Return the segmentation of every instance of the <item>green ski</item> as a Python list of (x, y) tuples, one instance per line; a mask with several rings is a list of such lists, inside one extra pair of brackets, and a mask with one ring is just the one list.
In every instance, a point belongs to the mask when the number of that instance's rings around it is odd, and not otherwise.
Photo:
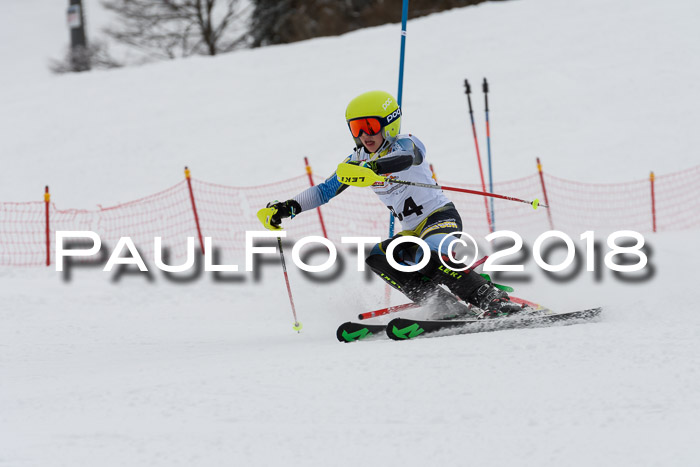
[(338, 327), (336, 335), (338, 340), (345, 343), (352, 342), (368, 338), (378, 334), (381, 336), (386, 327), (385, 325), (376, 325), (361, 323), (347, 322), (342, 324)]

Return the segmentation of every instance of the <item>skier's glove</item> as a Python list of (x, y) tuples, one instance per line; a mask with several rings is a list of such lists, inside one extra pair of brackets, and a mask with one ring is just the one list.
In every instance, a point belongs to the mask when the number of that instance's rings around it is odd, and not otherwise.
[(413, 156), (405, 154), (394, 155), (376, 160), (360, 162), (353, 161), (348, 163), (369, 168), (376, 174), (385, 174), (402, 171), (410, 168), (413, 164), (414, 160)]
[(366, 167), (371, 169), (374, 173), (378, 173), (377, 170), (377, 161), (365, 161), (361, 162), (357, 161), (350, 161), (346, 163), (348, 163), (354, 165), (358, 165), (362, 167)]
[(379, 173), (378, 170), (378, 168), (377, 161), (366, 161), (362, 163), (361, 166), (370, 168), (374, 173)]
[(287, 218), (293, 218), (302, 211), (301, 207), (297, 201), (292, 199), (282, 202), (275, 201), (267, 204), (266, 208), (261, 209), (258, 213), (258, 219), (260, 220), (264, 227), (270, 230), (280, 230), (282, 219)]

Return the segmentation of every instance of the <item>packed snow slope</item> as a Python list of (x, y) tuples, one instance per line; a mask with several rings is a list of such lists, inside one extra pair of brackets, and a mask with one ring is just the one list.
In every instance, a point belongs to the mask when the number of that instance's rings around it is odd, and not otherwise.
[[(355, 95), (374, 88), (396, 92), (400, 25), (388, 25), (330, 38), (211, 57), (200, 57), (114, 71), (54, 77), (45, 68), (48, 57), (57, 56), (67, 40), (64, 14), (49, 0), (34, 0), (1, 4), (3, 84), (0, 88), (0, 127), (4, 129), (0, 144), (4, 165), (0, 199), (7, 201), (40, 200), (43, 186), (49, 183), (59, 207), (91, 207), (124, 202), (156, 191), (182, 179), (182, 166), (189, 165), (199, 179), (230, 185), (255, 185), (303, 174), (303, 156), (308, 156), (317, 174), (329, 174), (353, 146), (343, 117), (346, 104)], [(526, 0), (487, 4), (440, 13), (409, 22), (404, 92), (403, 131), (417, 134), (425, 143), (441, 178), (471, 183), (479, 180), (463, 82), (468, 77), (475, 91), (473, 98), (482, 149), (485, 155), (482, 78), (489, 78), (494, 179), (505, 180), (532, 174), (539, 156), (549, 174), (590, 182), (623, 181), (647, 178), (650, 169), (663, 174), (696, 165), (700, 135), (695, 129), (700, 118), (700, 36), (695, 25), (700, 6), (691, 0), (677, 0), (667, 5), (645, 0), (587, 1)], [(47, 23), (49, 9), (62, 29), (36, 30), (27, 43), (14, 38), (27, 36), (25, 27), (35, 18)], [(98, 2), (85, 8), (104, 21)], [(17, 54), (24, 46), (29, 57)]]
[[(303, 332), (292, 332), (292, 315), (279, 263), (264, 264), (258, 277), (243, 272), (224, 282), (209, 274), (176, 283), (158, 272), (117, 276), (94, 268), (74, 268), (70, 282), (51, 268), (0, 268), (0, 466), (61, 466), (380, 465), (695, 466), (700, 453), (695, 437), (700, 427), (700, 313), (692, 295), (697, 277), (696, 231), (647, 235), (650, 262), (638, 282), (600, 268), (600, 277), (580, 266), (569, 281), (547, 277), (528, 260), (525, 281), (506, 277), (518, 295), (563, 310), (604, 305), (602, 320), (594, 323), (396, 342), (381, 340), (342, 345), (335, 340), (336, 325), (383, 304), (384, 285), (347, 267), (337, 280), (319, 285), (290, 266), (290, 281)], [(44, 184), (50, 184), (58, 208), (103, 206), (152, 193), (179, 181), (186, 163), (200, 179), (226, 184), (257, 185), (303, 174), (302, 156), (309, 156), (317, 173), (330, 173), (352, 145), (342, 116), (348, 99), (367, 89), (396, 89), (399, 27), (391, 25), (303, 43), (103, 72), (55, 77), (36, 64), (61, 52), (55, 26), (37, 27), (30, 41), (14, 41), (35, 15), (48, 22), (49, 0), (1, 2), (3, 83), (0, 90), (1, 201), (40, 200)], [(491, 83), (492, 135), (497, 181), (533, 173), (537, 155), (554, 175), (590, 182), (623, 181), (697, 165), (700, 46), (695, 24), (700, 8), (695, 1), (522, 0), (454, 10), (409, 22), (404, 128), (423, 138), (439, 176), (464, 183), (478, 180), (462, 81), (468, 77), (476, 88), (485, 75)], [(481, 94), (473, 96), (481, 131)]]

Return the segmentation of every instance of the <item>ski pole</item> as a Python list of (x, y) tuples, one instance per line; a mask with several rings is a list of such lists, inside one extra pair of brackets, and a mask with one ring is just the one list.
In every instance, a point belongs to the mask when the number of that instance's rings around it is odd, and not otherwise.
[[(492, 162), (491, 154), (490, 135), (489, 109), (488, 104), (488, 95), (489, 89), (487, 79), (484, 78), (482, 89), (484, 94), (485, 104), (485, 122), (486, 126), (487, 148), (488, 159), (489, 181), (489, 191), (493, 192)], [(491, 217), (492, 226), (495, 230), (495, 215), (493, 198), (490, 199)]]
[(302, 325), (297, 318), (297, 316), (293, 299), (284, 256), (282, 242), (281, 237), (277, 237), (281, 260), (285, 281), (292, 310), (294, 318), (294, 322), (293, 329), (299, 333), (302, 328)]
[(407, 309), (416, 308), (421, 306), (420, 304), (413, 302), (405, 304), (394, 306), (389, 307), (373, 311), (362, 313), (358, 315), (358, 319), (362, 320), (385, 315)]
[(530, 205), (535, 209), (540, 206), (547, 208), (550, 206), (540, 203), (538, 199), (531, 201), (524, 200), (519, 198), (492, 193), (448, 186), (400, 180), (386, 177), (374, 173), (369, 167), (365, 167), (352, 164), (342, 163), (337, 166), (336, 175), (339, 181), (344, 184), (361, 187), (371, 186), (375, 183), (392, 183), (420, 187), (466, 193), (524, 203)]
[[(477, 157), (482, 188), (482, 192), (486, 192), (484, 177), (476, 131), (472, 105), (470, 96), (471, 92), (471, 88), (467, 79), (464, 80), (465, 92), (467, 96), (470, 116)], [(490, 232), (493, 232), (493, 226), (488, 206), (488, 201), (484, 197), (484, 204)]]
[(480, 195), (487, 197), (495, 198), (524, 203), (530, 205), (535, 209), (540, 206), (546, 208), (550, 207), (540, 203), (538, 199), (531, 201), (524, 200), (519, 198), (502, 195), (498, 194), (479, 191), (447, 186), (425, 184), (423, 183), (391, 179), (386, 179), (386, 182), (426, 188), (440, 189), (444, 190)]

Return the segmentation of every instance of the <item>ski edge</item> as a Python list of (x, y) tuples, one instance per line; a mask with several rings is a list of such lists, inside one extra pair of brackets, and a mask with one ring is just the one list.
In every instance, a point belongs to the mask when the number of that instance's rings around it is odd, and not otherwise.
[(588, 309), (557, 313), (535, 314), (517, 317), (485, 319), (449, 320), (416, 320), (404, 318), (395, 318), (386, 325), (386, 333), (389, 338), (397, 341), (408, 340), (418, 337), (434, 335), (446, 335), (496, 331), (510, 329), (544, 326), (552, 323), (573, 324), (594, 319), (602, 313), (602, 306)]

